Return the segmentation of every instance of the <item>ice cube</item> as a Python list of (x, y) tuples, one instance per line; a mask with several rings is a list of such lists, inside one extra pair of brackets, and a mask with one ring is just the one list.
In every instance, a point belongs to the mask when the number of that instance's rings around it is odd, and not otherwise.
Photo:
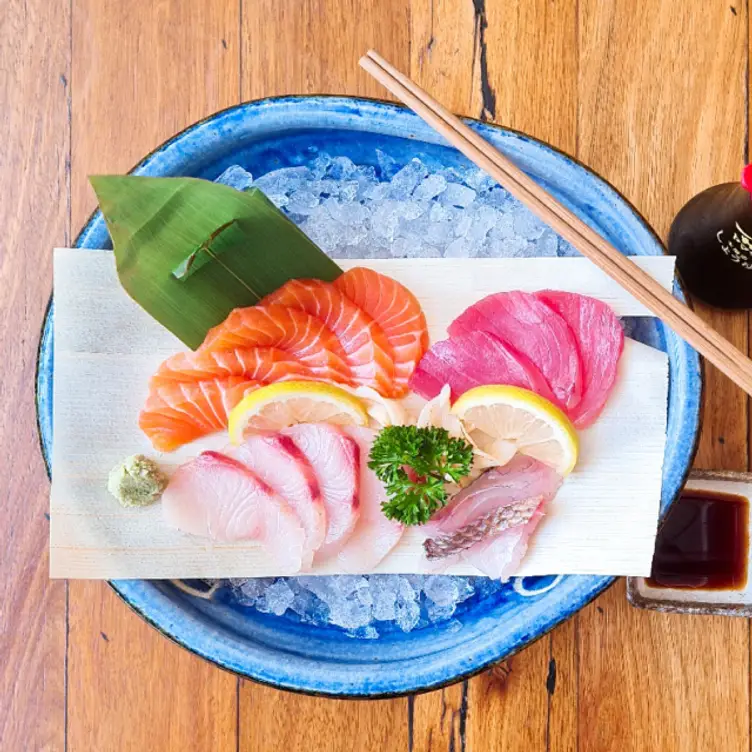
[(449, 183), (445, 189), (438, 198), (439, 202), (447, 206), (455, 206), (460, 208), (464, 208), (470, 205), (474, 200), (476, 196), (476, 192), (472, 189), (466, 186), (456, 183)]
[(532, 213), (523, 207), (518, 206), (516, 211), (512, 212), (514, 216), (514, 229), (516, 233), (527, 240), (535, 240), (541, 237), (547, 226)]
[(268, 587), (261, 598), (257, 602), (256, 606), (259, 611), (271, 613), (280, 616), (284, 614), (294, 601), (295, 595), (292, 590), (284, 579), (279, 579)]
[(252, 186), (253, 182), (253, 175), (238, 165), (233, 165), (229, 167), (215, 179), (215, 182), (227, 185), (240, 191), (246, 190)]
[(476, 244), (464, 237), (459, 237), (450, 242), (447, 246), (444, 255), (448, 258), (468, 258), (477, 256), (480, 244)]
[(279, 194), (283, 193), (287, 194), (299, 188), (305, 183), (309, 182), (312, 178), (311, 173), (307, 167), (303, 166), (298, 166), (278, 169), (265, 174), (255, 180), (253, 186), (258, 188), (266, 194)]
[(365, 626), (371, 622), (372, 618), (370, 606), (362, 604), (358, 599), (351, 597), (344, 597), (337, 595), (328, 603), (330, 610), (330, 617), (331, 623), (348, 629), (355, 629)]
[(288, 213), (303, 216), (310, 215), (315, 207), (319, 205), (319, 196), (315, 193), (306, 189), (302, 189), (294, 192), (291, 196), (285, 208)]
[(444, 191), (447, 186), (447, 179), (441, 175), (433, 173), (424, 178), (417, 186), (413, 193), (413, 198), (417, 200), (422, 200), (427, 201), (433, 199)]
[(442, 605), (429, 600), (426, 605), (426, 611), (429, 621), (434, 622), (441, 622), (450, 619), (453, 615), (456, 609), (456, 605), (454, 602)]
[(535, 255), (541, 257), (556, 257), (559, 246), (559, 237), (551, 230), (547, 228), (535, 244)]
[(469, 212), (463, 212), (459, 218), (455, 225), (455, 237), (465, 237), (473, 224), (473, 215)]
[(458, 585), (454, 578), (440, 575), (427, 576), (424, 586), (424, 591), (429, 599), (439, 606), (445, 606), (457, 602), (459, 595), (459, 590)]
[(558, 238), (558, 257), (576, 257), (581, 255), (578, 250), (567, 241), (562, 238)]
[(356, 171), (356, 166), (348, 157), (340, 156), (332, 158), (326, 170), (326, 177), (336, 180), (341, 181), (349, 180)]
[(323, 178), (332, 162), (331, 157), (325, 153), (320, 153), (310, 164), (310, 170), (313, 179), (317, 180)]
[(257, 600), (274, 581), (274, 578), (250, 578), (246, 579), (231, 580), (231, 584), (236, 598), (242, 605), (247, 605), (251, 606), (255, 604)]
[(396, 608), (395, 621), (398, 627), (404, 632), (409, 632), (416, 627), (420, 619), (420, 605), (414, 600), (398, 604)]
[(396, 200), (405, 200), (409, 198), (420, 181), (426, 177), (427, 171), (422, 162), (415, 157), (406, 165), (399, 170), (392, 178), (390, 184), (389, 196)]
[(376, 155), (381, 175), (382, 180), (390, 180), (398, 168), (395, 166), (397, 165), (396, 161), (390, 156), (381, 150), (376, 148)]

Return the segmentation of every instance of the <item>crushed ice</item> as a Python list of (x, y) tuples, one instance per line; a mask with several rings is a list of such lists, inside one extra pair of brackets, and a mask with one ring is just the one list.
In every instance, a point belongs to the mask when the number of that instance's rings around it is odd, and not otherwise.
[[(332, 258), (477, 257), (578, 256), (577, 252), (482, 171), (472, 166), (431, 170), (417, 157), (401, 167), (386, 153), (376, 150), (376, 166), (355, 165), (349, 158), (319, 154), (309, 165), (281, 168), (254, 179), (243, 167), (232, 165), (217, 180), (240, 190), (257, 187)], [(503, 586), (486, 578), (431, 575), (341, 575), (322, 577), (263, 578), (227, 581), (234, 600), (243, 606), (279, 616), (291, 612), (305, 623), (340, 626), (355, 638), (376, 639), (387, 624), (406, 632), (433, 623), (441, 623), (449, 630), (461, 629), (461, 622), (454, 617), (458, 605), (474, 595), (483, 598)]]

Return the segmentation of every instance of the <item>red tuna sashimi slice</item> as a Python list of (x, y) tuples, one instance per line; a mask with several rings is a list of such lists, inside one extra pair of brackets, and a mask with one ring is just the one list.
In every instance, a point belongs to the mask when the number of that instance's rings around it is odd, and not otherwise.
[(243, 377), (227, 377), (198, 381), (165, 383), (152, 390), (139, 416), (139, 427), (147, 436), (158, 451), (171, 451), (202, 436), (224, 429), (227, 425), (229, 412), (246, 394), (260, 386), (261, 382), (251, 381)]
[(162, 509), (165, 520), (169, 525), (190, 534), (209, 538), (216, 541), (255, 541), (262, 545), (279, 568), (280, 573), (291, 574), (300, 571), (303, 562), (305, 533), (298, 517), (288, 504), (243, 464), (218, 452), (206, 451), (180, 467), (173, 476), (162, 497)]
[(583, 392), (579, 404), (569, 412), (569, 417), (577, 428), (584, 428), (592, 424), (599, 416), (614, 385), (617, 376), (618, 364), (624, 345), (624, 334), (620, 321), (608, 305), (594, 298), (577, 294), (558, 291), (539, 291), (536, 296), (566, 321), (576, 337), (583, 371)]
[(303, 565), (306, 569), (311, 563), (313, 555), (323, 543), (326, 535), (327, 525), (326, 513), (315, 472), (306, 458), (290, 438), (281, 434), (258, 434), (250, 436), (242, 445), (227, 449), (229, 455), (246, 466), (277, 494), (285, 499), (298, 516), (306, 533), (306, 542)]
[(183, 352), (175, 354), (162, 363), (151, 379), (150, 384), (151, 389), (177, 382), (188, 382), (235, 376), (268, 383), (291, 378), (310, 378), (310, 371), (291, 355), (283, 350), (273, 347), (250, 347), (219, 351), (199, 352)]
[(556, 401), (546, 380), (538, 369), (528, 358), (487, 332), (479, 331), (458, 335), (433, 344), (422, 358), (410, 381), (411, 389), (428, 400), (439, 393), (444, 384), (450, 384), (452, 400), (474, 387), (486, 384), (496, 384), (517, 386), (533, 391), (551, 401)]
[(304, 311), (320, 320), (339, 340), (356, 383), (373, 388), (386, 398), (394, 395), (394, 362), (389, 343), (383, 330), (373, 319), (332, 284), (320, 280), (311, 279), (307, 280), (291, 280), (262, 300), (261, 304), (279, 304)]
[(368, 459), (371, 447), (376, 434), (371, 429), (348, 427), (343, 430), (356, 441), (360, 448), (360, 512), (358, 521), (344, 546), (337, 556), (337, 561), (345, 572), (354, 574), (371, 572), (398, 543), (404, 530), (402, 525), (385, 517), (380, 506), (387, 500), (384, 486), (368, 466)]
[(583, 387), (581, 367), (576, 339), (567, 322), (533, 294), (515, 291), (490, 295), (465, 310), (448, 328), (450, 336), (479, 331), (489, 332), (525, 356), (536, 365), (547, 381), (557, 401), (567, 411), (573, 410), (580, 401)]
[(393, 397), (403, 396), (407, 393), (409, 379), (428, 345), (428, 333), (424, 314), (417, 300), (409, 290), (394, 280), (367, 268), (356, 267), (342, 274), (334, 283), (335, 287), (379, 324), (386, 336), (390, 346), (395, 368)]
[(359, 511), (360, 463), (360, 446), (338, 427), (324, 423), (296, 424), (281, 432), (290, 438), (308, 461), (314, 470), (327, 515), (327, 530), (324, 542), (315, 555), (320, 562), (339, 551), (357, 522)]
[(230, 350), (237, 348), (264, 347), (275, 347), (287, 352), (319, 378), (342, 383), (352, 383), (352, 373), (344, 359), (344, 353), (336, 335), (319, 320), (306, 312), (280, 305), (267, 305), (234, 309), (226, 320), (208, 332), (199, 352)]

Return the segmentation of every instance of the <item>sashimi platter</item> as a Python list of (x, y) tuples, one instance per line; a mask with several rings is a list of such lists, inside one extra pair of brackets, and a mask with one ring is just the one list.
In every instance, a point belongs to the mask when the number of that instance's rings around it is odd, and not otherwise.
[[(51, 573), (52, 577), (167, 582), (197, 603), (222, 603), (313, 629), (332, 626), (354, 641), (442, 626), (460, 638), (464, 605), (504, 592), (545, 592), (567, 575), (649, 575), (665, 482), (670, 367), (661, 343), (637, 334), (652, 327), (650, 312), (479, 170), (464, 163), (445, 167), (420, 154), (398, 161), (375, 149), (366, 162), (324, 150), (254, 176), (246, 163), (226, 165), (214, 177), (95, 176), (91, 180), (113, 249), (60, 248), (55, 251), (53, 432), (51, 437)], [(674, 258), (648, 255), (637, 262), (668, 290), (674, 286)], [(237, 662), (229, 667), (257, 675)]]

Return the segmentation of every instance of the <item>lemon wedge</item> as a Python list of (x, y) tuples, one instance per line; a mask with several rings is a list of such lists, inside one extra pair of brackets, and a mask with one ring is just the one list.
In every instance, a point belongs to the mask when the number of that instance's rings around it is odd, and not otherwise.
[(362, 401), (343, 389), (325, 383), (302, 381), (285, 381), (262, 387), (246, 395), (229, 414), (228, 426), (231, 442), (241, 444), (249, 431), (277, 430), (297, 423), (310, 422), (326, 422), (342, 425), (367, 425), (368, 414)]
[(452, 407), (452, 411), (462, 422), (468, 438), (483, 454), (489, 456), (503, 466), (517, 453), (525, 454), (553, 467), (562, 475), (567, 475), (574, 469), (578, 457), (579, 441), (575, 428), (565, 414), (551, 402), (528, 390), (511, 386), (489, 385), (474, 388), (462, 394)]

